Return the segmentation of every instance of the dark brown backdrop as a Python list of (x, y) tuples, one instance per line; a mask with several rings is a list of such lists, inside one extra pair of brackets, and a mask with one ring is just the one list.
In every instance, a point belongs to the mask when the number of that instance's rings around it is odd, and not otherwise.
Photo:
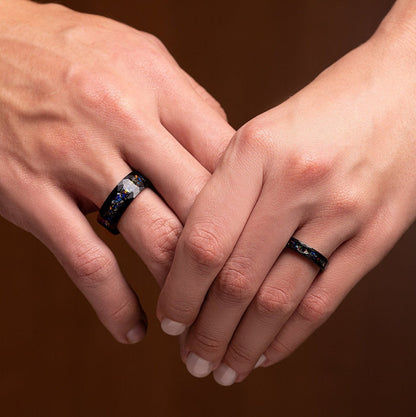
[[(416, 372), (415, 303), (416, 285), (413, 253), (416, 229), (411, 230), (381, 265), (356, 288), (328, 323), (288, 360), (274, 368), (256, 371), (246, 382), (227, 389), (217, 386), (211, 379), (197, 380), (188, 375), (179, 359), (175, 339), (162, 335), (154, 316), (157, 289), (150, 276), (134, 254), (121, 239), (112, 238), (99, 231), (115, 250), (126, 275), (138, 290), (150, 317), (150, 330), (146, 341), (138, 346), (128, 347), (116, 344), (98, 322), (90, 309), (54, 259), (38, 241), (4, 222), (0, 222), (2, 273), (0, 288), (0, 417), (157, 416), (172, 417), (237, 416), (241, 417), (300, 416), (316, 417), (331, 416), (415, 416), (413, 379)], [(158, 35), (184, 67), (223, 103), (235, 127), (293, 93), (307, 83), (324, 68), (369, 36), (392, 4), (394, 0), (243, 0), (239, 1), (121, 0), (69, 0), (64, 3), (79, 10), (103, 14)]]

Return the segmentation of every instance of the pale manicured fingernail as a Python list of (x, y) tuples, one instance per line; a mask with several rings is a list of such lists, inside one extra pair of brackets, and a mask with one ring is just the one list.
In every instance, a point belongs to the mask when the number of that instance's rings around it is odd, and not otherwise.
[(200, 378), (205, 377), (211, 373), (212, 369), (212, 364), (208, 361), (191, 352), (188, 356), (186, 360), (186, 366), (189, 373), (194, 376)]
[(132, 344), (138, 343), (140, 341), (144, 338), (146, 331), (145, 332), (145, 327), (142, 325), (138, 324), (129, 331), (126, 335), (126, 337), (129, 343)]
[(255, 369), (261, 366), (266, 360), (266, 359), (265, 355), (261, 355), (254, 367), (254, 369)]
[(228, 386), (233, 385), (237, 378), (237, 373), (231, 368), (225, 364), (221, 364), (213, 373), (215, 381), (219, 384), (224, 386)]
[(162, 330), (167, 334), (173, 336), (177, 336), (181, 334), (185, 331), (186, 327), (186, 325), (166, 318), (162, 320), (161, 325)]

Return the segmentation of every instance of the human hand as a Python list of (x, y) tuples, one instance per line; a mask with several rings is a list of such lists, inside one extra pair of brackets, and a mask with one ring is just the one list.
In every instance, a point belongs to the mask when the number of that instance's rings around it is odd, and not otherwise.
[[(319, 76), (313, 83), (283, 104), (250, 121), (237, 132), (213, 175), (198, 197), (190, 213), (178, 243), (173, 264), (159, 298), (158, 316), (162, 323), (167, 319), (176, 321), (175, 333), (189, 327), (182, 351), (188, 370), (195, 376), (206, 376), (213, 370), (216, 381), (226, 386), (241, 381), (257, 366), (269, 366), (281, 360), (291, 353), (319, 326), (327, 319), (357, 282), (380, 261), (414, 220), (416, 207), (416, 129), (414, 64), (416, 53), (408, 25), (402, 25), (409, 33), (397, 31), (397, 25), (387, 20), (371, 40), (346, 56)], [(321, 275), (314, 264), (284, 247), (292, 235), (329, 257), (328, 268)]]
[(136, 296), (123, 277), (112, 252), (95, 234), (83, 214), (96, 210), (119, 181), (134, 168), (150, 179), (161, 197), (148, 188), (131, 204), (119, 223), (119, 230), (161, 284), (168, 270), (182, 225), (197, 194), (209, 177), (219, 157), (234, 132), (225, 120), (224, 114), (218, 103), (180, 68), (159, 40), (152, 36), (106, 18), (77, 13), (59, 5), (41, 5), (21, 0), (0, 0), (0, 215), (38, 237), (55, 255), (94, 308), (101, 320), (119, 342), (128, 343), (138, 342), (145, 334), (145, 317)]

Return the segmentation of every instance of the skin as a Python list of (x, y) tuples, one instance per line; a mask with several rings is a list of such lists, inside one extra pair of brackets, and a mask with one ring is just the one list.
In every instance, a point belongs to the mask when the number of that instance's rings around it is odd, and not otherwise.
[[(235, 134), (210, 180), (196, 199), (179, 240), (174, 259), (158, 302), (158, 316), (165, 330), (173, 334), (182, 333), (182, 357), (192, 375), (203, 377), (213, 371), (216, 381), (226, 386), (244, 380), (255, 366), (270, 366), (287, 357), (316, 329), (325, 322), (347, 294), (386, 254), (414, 221), (416, 213), (416, 179), (413, 174), (416, 163), (416, 81), (414, 67), (416, 56), (416, 7), (413, 1), (404, 0), (398, 2), (371, 39), (330, 67), (308, 86), (284, 103), (251, 120)], [(292, 235), (329, 257), (329, 265), (321, 275), (314, 264), (284, 247)]]
[(160, 195), (146, 189), (129, 207), (119, 223), (120, 232), (143, 261), (161, 285), (170, 266), (179, 234), (195, 197), (206, 182), (234, 132), (227, 122), (219, 104), (180, 67), (157, 38), (106, 18), (77, 13), (59, 5), (42, 5), (20, 0), (0, 0), (0, 215), (36, 236), (52, 251), (95, 310), (103, 323), (120, 343), (135, 343), (142, 339), (146, 330), (146, 319), (137, 297), (124, 279), (112, 252), (93, 231), (84, 214), (97, 210), (117, 183), (134, 168), (152, 181)]
[[(128, 209), (118, 227), (161, 285), (168, 271), (183, 223), (188, 221), (179, 242), (173, 264), (159, 302), (158, 315), (166, 332), (182, 335), (182, 356), (192, 374), (202, 377), (215, 368), (214, 377), (225, 386), (245, 379), (260, 358), (263, 366), (270, 366), (290, 354), (327, 318), (356, 283), (380, 261), (414, 219), (416, 185), (409, 174), (414, 168), (415, 122), (413, 88), (415, 6), (409, 0), (400, 0), (373, 38), (323, 73), (319, 78), (293, 98), (242, 126), (227, 148), (232, 132), (218, 103), (184, 72), (155, 37), (102, 17), (80, 14), (58, 5), (40, 5), (20, 0), (0, 0), (0, 157), (0, 215), (35, 235), (50, 248), (97, 312), (102, 322), (120, 343), (137, 343), (145, 334), (146, 320), (137, 298), (123, 278), (112, 252), (95, 234), (83, 215), (97, 209), (118, 181), (135, 167), (152, 180), (160, 196), (147, 189)], [(314, 265), (283, 247), (292, 234), (331, 257), (327, 271), (320, 275)], [(224, 157), (187, 218), (196, 197), (210, 177), (225, 149)], [(171, 175), (179, 170), (181, 178)]]

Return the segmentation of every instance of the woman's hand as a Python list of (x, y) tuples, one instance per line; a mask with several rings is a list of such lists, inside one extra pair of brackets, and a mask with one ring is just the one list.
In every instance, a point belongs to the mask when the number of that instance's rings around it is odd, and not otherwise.
[(77, 13), (59, 5), (42, 5), (20, 0), (0, 0), (0, 212), (2, 216), (35, 235), (49, 247), (87, 298), (104, 324), (119, 342), (130, 343), (139, 341), (145, 333), (145, 318), (135, 295), (124, 279), (112, 252), (95, 234), (83, 214), (96, 210), (119, 181), (134, 168), (151, 180), (161, 197), (148, 188), (131, 204), (119, 223), (119, 229), (161, 284), (168, 270), (182, 225), (196, 196), (206, 181), (234, 132), (227, 123), (219, 104), (181, 69), (156, 37), (105, 18)]
[[(416, 60), (416, 50), (407, 33), (396, 31), (396, 25), (387, 21), (372, 39), (328, 69), (306, 88), (283, 104), (254, 119), (240, 129), (233, 138), (215, 172), (195, 202), (178, 243), (174, 260), (159, 299), (158, 316), (165, 330), (177, 334), (189, 327), (182, 353), (189, 371), (196, 376), (205, 376), (213, 370), (216, 381), (226, 386), (243, 380), (256, 365), (269, 366), (288, 356), (320, 325), (327, 319), (357, 282), (380, 261), (414, 220), (416, 211), (416, 77), (413, 70)], [(320, 274), (317, 265), (285, 247), (292, 235), (329, 257), (328, 268)]]

